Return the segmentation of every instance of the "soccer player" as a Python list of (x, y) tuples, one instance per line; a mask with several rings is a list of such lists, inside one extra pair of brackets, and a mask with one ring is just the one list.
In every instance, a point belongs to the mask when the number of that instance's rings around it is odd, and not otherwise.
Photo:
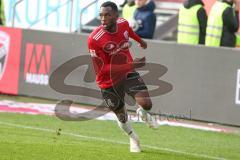
[(88, 44), (89, 50), (93, 63), (96, 74), (96, 81), (101, 90), (103, 98), (108, 108), (115, 113), (118, 119), (118, 125), (130, 138), (130, 152), (141, 152), (139, 139), (128, 120), (128, 116), (126, 111), (124, 99), (125, 93), (131, 96), (135, 100), (139, 107), (137, 111), (141, 119), (147, 123), (151, 128), (156, 128), (157, 124), (155, 120), (148, 112), (152, 107), (152, 103), (146, 86), (139, 74), (134, 69), (142, 67), (145, 65), (145, 57), (133, 59), (129, 50), (129, 37), (138, 42), (143, 49), (147, 49), (147, 43), (134, 33), (126, 20), (122, 18), (119, 18), (118, 9), (115, 3), (109, 1), (102, 4), (100, 8), (100, 19), (102, 25), (93, 31), (88, 38)]

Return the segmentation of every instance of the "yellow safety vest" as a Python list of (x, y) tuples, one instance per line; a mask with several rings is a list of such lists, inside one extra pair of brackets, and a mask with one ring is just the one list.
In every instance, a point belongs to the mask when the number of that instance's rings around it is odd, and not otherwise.
[(223, 21), (222, 17), (223, 13), (226, 8), (231, 7), (229, 4), (222, 2), (217, 1), (213, 6), (210, 12), (207, 24), (206, 38), (205, 43), (206, 46), (213, 46), (217, 47), (220, 46), (221, 42), (222, 33), (223, 29)]
[(127, 4), (123, 7), (122, 13), (122, 17), (128, 21), (130, 22), (133, 18), (134, 17), (134, 13), (137, 8), (137, 6), (136, 5), (130, 6)]
[(236, 37), (236, 47), (239, 47), (240, 49), (240, 34), (237, 34)]
[(0, 11), (0, 18), (2, 21), (4, 26), (5, 24), (5, 19), (4, 6), (4, 1), (2, 0), (0, 0), (1, 1), (0, 4), (1, 2)]
[(178, 43), (191, 44), (199, 44), (199, 36), (200, 30), (199, 23), (197, 15), (198, 10), (203, 6), (199, 4), (187, 9), (183, 6), (181, 7), (179, 11), (178, 28), (178, 36), (177, 41)]

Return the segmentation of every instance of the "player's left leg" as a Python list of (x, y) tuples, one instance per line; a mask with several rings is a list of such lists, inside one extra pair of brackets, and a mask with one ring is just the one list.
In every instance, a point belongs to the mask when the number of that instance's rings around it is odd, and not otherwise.
[(134, 98), (139, 107), (137, 110), (137, 113), (143, 121), (147, 123), (151, 128), (157, 128), (158, 125), (156, 119), (148, 112), (150, 111), (152, 107), (152, 103), (147, 87), (144, 82), (143, 80), (137, 72), (132, 72), (134, 73), (130, 73), (127, 78), (128, 78), (126, 82), (127, 85), (126, 86), (128, 91), (127, 93)]
[(137, 113), (146, 124), (151, 128), (157, 128), (158, 126), (156, 119), (148, 112), (150, 111), (152, 107), (152, 103), (147, 90), (143, 90), (145, 91), (141, 91), (135, 94), (134, 98), (135, 98), (137, 105), (138, 103), (139, 108), (137, 109)]

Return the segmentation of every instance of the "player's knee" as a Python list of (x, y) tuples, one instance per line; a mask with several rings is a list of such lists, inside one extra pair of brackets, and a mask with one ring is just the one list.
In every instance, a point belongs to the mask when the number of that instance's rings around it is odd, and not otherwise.
[(114, 112), (115, 113), (119, 111), (117, 110), (121, 110), (124, 106), (125, 105), (122, 101), (118, 101), (120, 102), (112, 106), (109, 106), (110, 110)]
[(142, 101), (141, 107), (145, 109), (146, 110), (151, 110), (152, 106), (152, 102), (150, 101), (144, 101), (143, 103)]

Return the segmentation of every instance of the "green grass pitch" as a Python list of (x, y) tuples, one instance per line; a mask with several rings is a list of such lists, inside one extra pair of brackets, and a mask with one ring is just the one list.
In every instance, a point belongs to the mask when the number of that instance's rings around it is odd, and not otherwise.
[(129, 153), (129, 140), (125, 134), (120, 130), (115, 121), (99, 121), (95, 120), (76, 122), (68, 122), (60, 120), (54, 116), (30, 115), (7, 113), (0, 113), (0, 160), (206, 160), (219, 159), (240, 160), (240, 135), (236, 134), (217, 133), (183, 128), (179, 127), (161, 126), (157, 130), (153, 130), (141, 123), (134, 123), (133, 126), (140, 137), (143, 153)]

